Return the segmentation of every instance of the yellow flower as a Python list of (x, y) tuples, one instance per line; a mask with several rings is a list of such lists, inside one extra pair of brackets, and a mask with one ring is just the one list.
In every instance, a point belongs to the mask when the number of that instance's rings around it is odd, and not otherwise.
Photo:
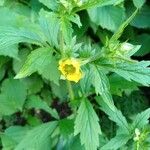
[(81, 65), (79, 60), (74, 58), (71, 58), (69, 59), (60, 60), (59, 63), (59, 69), (61, 72), (64, 78), (70, 81), (73, 81), (77, 83), (82, 77), (82, 73), (80, 67)]

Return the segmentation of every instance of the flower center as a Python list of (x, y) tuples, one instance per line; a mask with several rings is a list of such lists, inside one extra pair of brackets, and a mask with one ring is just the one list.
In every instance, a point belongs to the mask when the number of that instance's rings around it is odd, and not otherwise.
[(71, 74), (75, 73), (76, 69), (72, 64), (70, 65), (66, 64), (64, 67), (64, 72), (65, 70), (66, 74)]

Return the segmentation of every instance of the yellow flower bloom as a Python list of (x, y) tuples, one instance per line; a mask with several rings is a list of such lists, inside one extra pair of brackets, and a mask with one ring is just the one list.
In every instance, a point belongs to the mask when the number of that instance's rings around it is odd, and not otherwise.
[(82, 73), (80, 67), (81, 66), (80, 61), (74, 58), (69, 58), (71, 59), (60, 60), (59, 63), (59, 69), (61, 72), (64, 78), (70, 81), (73, 81), (77, 83), (82, 77)]

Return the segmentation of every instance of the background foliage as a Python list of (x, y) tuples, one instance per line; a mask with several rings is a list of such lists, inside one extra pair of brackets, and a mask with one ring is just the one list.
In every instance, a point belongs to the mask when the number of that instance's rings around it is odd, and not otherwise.
[[(150, 150), (150, 127), (149, 123), (150, 113), (149, 89), (150, 79), (149, 59), (150, 47), (150, 2), (145, 0), (41, 0), (1, 0), (0, 3), (0, 102), (0, 147), (4, 150), (48, 150), (52, 149), (61, 150), (94, 150), (98, 149), (103, 150)], [(82, 64), (81, 68), (85, 76), (78, 83), (71, 83), (60, 79), (61, 72), (58, 69), (58, 61), (64, 57), (73, 57), (81, 60)]]

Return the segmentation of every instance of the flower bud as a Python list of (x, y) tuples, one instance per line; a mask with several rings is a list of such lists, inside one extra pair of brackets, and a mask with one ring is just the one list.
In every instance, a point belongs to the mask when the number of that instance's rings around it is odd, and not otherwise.
[(78, 7), (82, 6), (83, 3), (82, 0), (74, 0), (74, 2), (78, 5), (76, 6), (80, 6)]
[(135, 137), (132, 139), (135, 141), (139, 141), (140, 137), (140, 133), (141, 134), (139, 129), (137, 127), (135, 130)]
[(60, 3), (66, 8), (70, 7), (69, 6), (69, 3), (65, 0), (60, 0)]
[(132, 44), (128, 43), (122, 43), (121, 46), (121, 50), (124, 51), (129, 51), (133, 49), (134, 47)]
[(135, 130), (135, 134), (138, 136), (141, 134), (139, 129), (137, 127)]

